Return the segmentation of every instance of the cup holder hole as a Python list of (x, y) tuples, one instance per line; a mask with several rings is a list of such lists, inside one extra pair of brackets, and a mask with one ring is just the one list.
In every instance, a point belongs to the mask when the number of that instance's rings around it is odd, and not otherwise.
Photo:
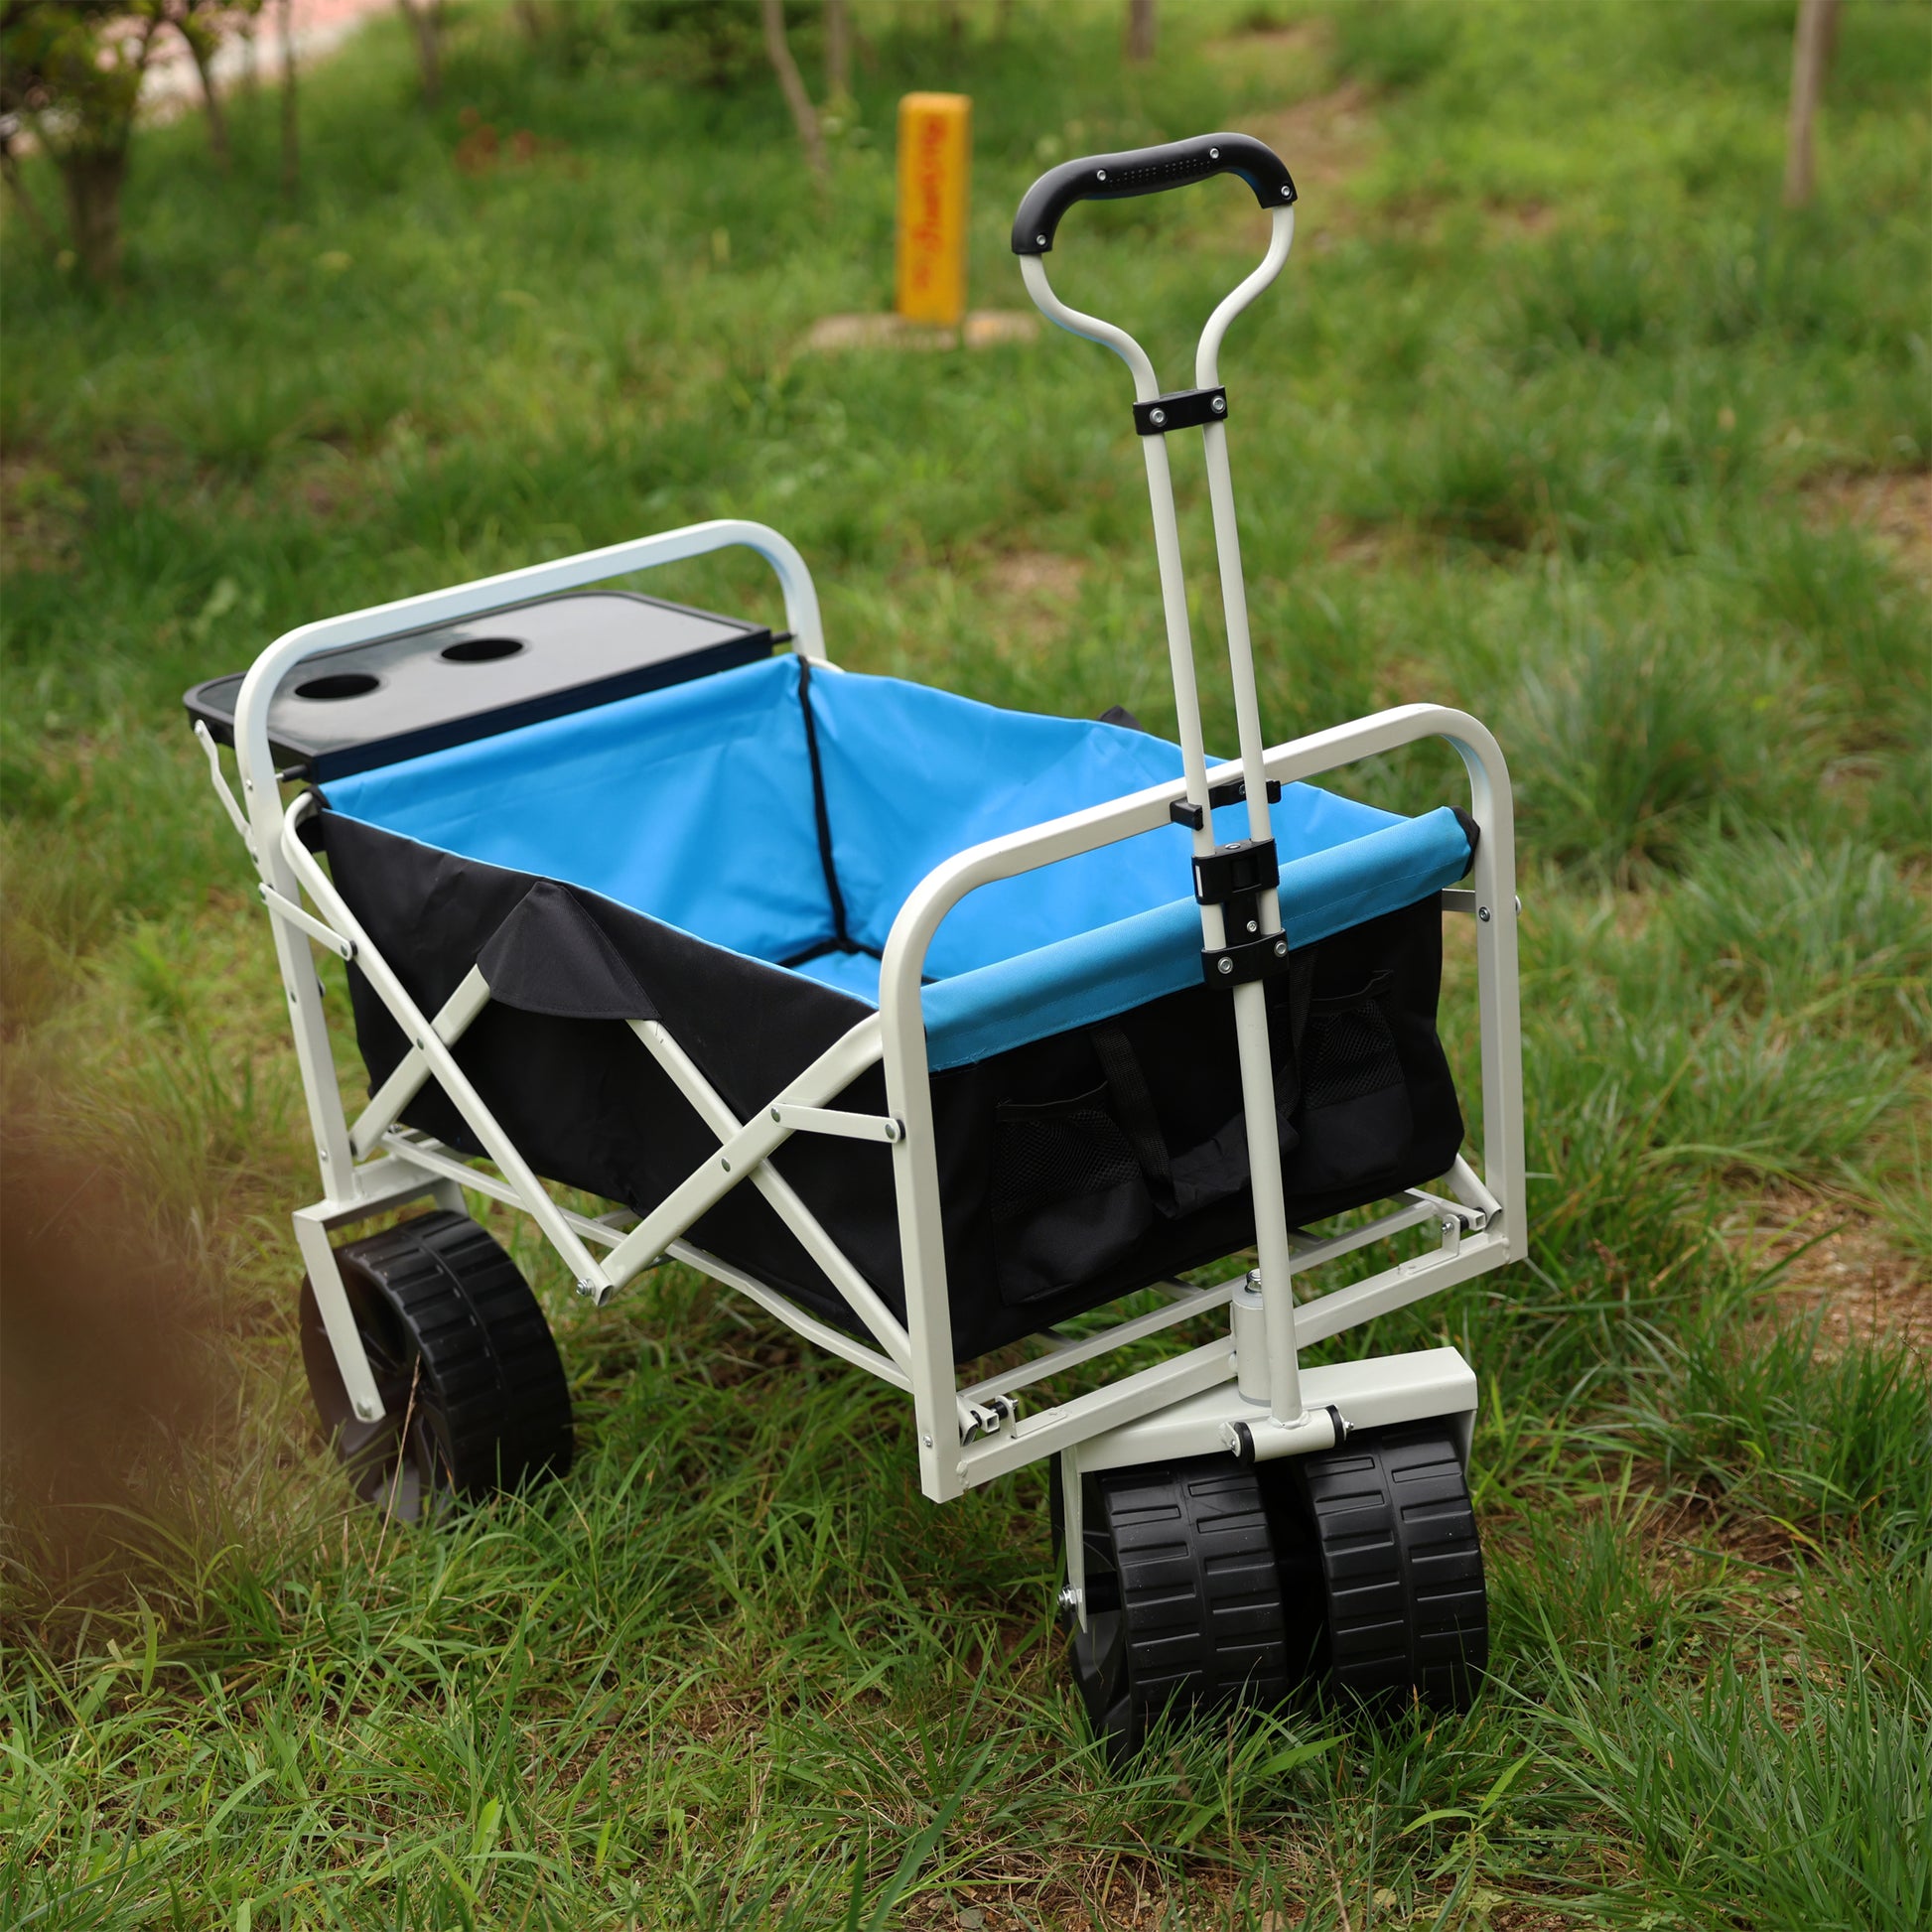
[(370, 673), (344, 672), (330, 674), (308, 680), (296, 687), (296, 696), (316, 701), (339, 701), (362, 696), (377, 689), (380, 680)]
[(471, 664), (494, 661), (517, 654), (525, 648), (522, 640), (510, 637), (495, 636), (463, 639), (444, 647), (439, 654), (446, 661), (462, 664)]

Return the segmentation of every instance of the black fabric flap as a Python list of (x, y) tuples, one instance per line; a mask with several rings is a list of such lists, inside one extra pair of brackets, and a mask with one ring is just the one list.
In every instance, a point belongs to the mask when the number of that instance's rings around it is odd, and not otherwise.
[(566, 1018), (608, 1020), (657, 1020), (660, 1013), (588, 908), (567, 886), (545, 880), (534, 884), (482, 948), (478, 961), (494, 1000), (529, 1013)]

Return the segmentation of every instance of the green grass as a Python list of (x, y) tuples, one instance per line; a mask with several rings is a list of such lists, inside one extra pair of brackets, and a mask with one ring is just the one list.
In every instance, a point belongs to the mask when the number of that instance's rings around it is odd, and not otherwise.
[[(453, 29), (444, 107), (421, 109), (400, 25), (385, 19), (305, 82), (305, 185), (293, 210), (275, 199), (273, 98), (235, 104), (236, 174), (214, 175), (194, 120), (138, 138), (125, 287), (91, 292), (6, 223), (4, 758), (9, 1440), (0, 1620), (0, 1922), (60, 1927), (924, 1926), (1908, 1928), (1932, 1914), (1932, 1389), (1923, 1355), (1858, 1328), (1842, 1347), (1736, 1226), (1825, 1201), (1927, 1283), (1932, 936), (1928, 556), (1832, 509), (1849, 478), (1923, 507), (1932, 449), (1926, 178), (1932, 14), (1920, 0), (1848, 4), (1826, 101), (1817, 206), (1778, 207), (1790, 5), (1171, 5), (1156, 67), (1122, 69), (1115, 8), (967, 5), (957, 41), (936, 11), (871, 4), (859, 108), (820, 203), (765, 75), (711, 89), (682, 51), (588, 10), (548, 49), (477, 5)], [(898, 1404), (674, 1269), (593, 1315), (527, 1234), (493, 1215), (551, 1306), (577, 1398), (580, 1460), (566, 1483), (415, 1533), (353, 1512), (306, 1418), (286, 1214), (315, 1184), (260, 914), (176, 701), (295, 622), (721, 512), (777, 522), (816, 568), (835, 656), (1012, 705), (1171, 724), (1144, 499), (1117, 365), (1064, 338), (971, 353), (805, 355), (811, 321), (890, 300), (893, 102), (933, 84), (975, 96), (974, 304), (1021, 307), (1005, 219), (1044, 162), (1217, 125), (1281, 134), (1307, 193), (1292, 267), (1224, 355), (1266, 719), (1278, 739), (1410, 697), (1464, 704), (1502, 736), (1521, 806), (1534, 1259), (1373, 1325), (1372, 1346), (1457, 1342), (1484, 1377), (1474, 1464), (1495, 1615), (1493, 1679), (1466, 1718), (1372, 1725), (1326, 1708), (1171, 1732), (1122, 1772), (1091, 1748), (1059, 1664), (1040, 1472), (935, 1511), (918, 1497)], [(1177, 371), (1205, 301), (1259, 246), (1237, 188), (1079, 212), (1053, 258), (1067, 297), (1133, 325)], [(1401, 807), (1455, 797), (1454, 761), (1427, 748), (1350, 773), (1350, 789)], [(669, 594), (775, 618), (757, 567), (718, 559), (661, 578)], [(474, 175), (455, 163), (466, 109), (541, 149)], [(1196, 575), (1211, 739), (1232, 742), (1205, 570)], [(1176, 453), (1189, 557), (1208, 559), (1199, 467)], [(1470, 958), (1454, 939), (1448, 1013), (1466, 1017)]]

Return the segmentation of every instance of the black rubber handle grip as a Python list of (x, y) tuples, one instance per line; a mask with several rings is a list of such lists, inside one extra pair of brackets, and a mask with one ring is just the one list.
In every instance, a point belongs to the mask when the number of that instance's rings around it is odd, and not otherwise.
[(1059, 219), (1081, 201), (1125, 199), (1159, 193), (1227, 173), (1244, 179), (1264, 208), (1292, 206), (1298, 196), (1286, 165), (1263, 141), (1237, 133), (1216, 133), (1177, 142), (1069, 161), (1041, 175), (1024, 195), (1013, 226), (1012, 249), (1018, 255), (1041, 255), (1050, 250)]

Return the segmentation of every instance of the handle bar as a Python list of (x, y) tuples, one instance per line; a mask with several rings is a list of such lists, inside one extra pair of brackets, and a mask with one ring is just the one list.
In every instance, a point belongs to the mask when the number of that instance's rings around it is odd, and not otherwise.
[(1223, 174), (1234, 174), (1247, 183), (1263, 208), (1291, 207), (1298, 195), (1286, 165), (1265, 143), (1251, 136), (1224, 132), (1113, 154), (1096, 155), (1066, 162), (1040, 176), (1027, 192), (1016, 214), (1012, 235), (1013, 253), (1032, 257), (1050, 251), (1059, 219), (1081, 201), (1126, 199), (1165, 192)]

